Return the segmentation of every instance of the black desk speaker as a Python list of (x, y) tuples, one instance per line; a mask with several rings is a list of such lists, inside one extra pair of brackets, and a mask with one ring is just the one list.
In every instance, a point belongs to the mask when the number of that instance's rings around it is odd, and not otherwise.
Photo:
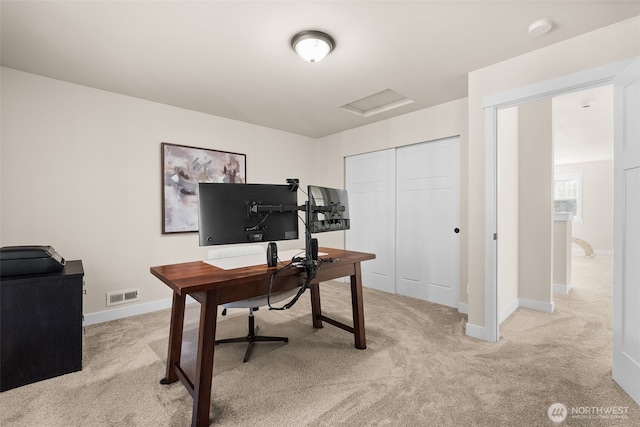
[(267, 264), (269, 267), (273, 267), (277, 265), (278, 256), (277, 253), (277, 246), (275, 242), (270, 242), (267, 247)]

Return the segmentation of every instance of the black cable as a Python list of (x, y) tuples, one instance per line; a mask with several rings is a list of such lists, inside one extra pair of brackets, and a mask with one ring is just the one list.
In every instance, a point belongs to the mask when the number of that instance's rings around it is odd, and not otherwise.
[(270, 310), (283, 310), (286, 308), (282, 307), (278, 308), (279, 307), (273, 307), (270, 300), (272, 292), (273, 285), (276, 277), (278, 273), (284, 270), (295, 267), (293, 261), (291, 261), (283, 267), (278, 269), (273, 273), (272, 274), (270, 278), (270, 283), (269, 290), (267, 296), (267, 300), (268, 306)]
[(269, 217), (270, 213), (267, 213), (258, 224), (251, 227), (249, 227), (244, 231), (253, 231), (260, 230), (259, 228), (266, 220)]
[[(316, 276), (317, 269), (321, 263), (321, 261), (319, 261), (308, 259), (307, 249), (304, 250), (305, 258), (293, 257), (291, 261), (283, 267), (275, 271), (270, 278), (270, 282), (269, 291), (267, 295), (267, 302), (270, 310), (286, 310), (292, 307), (309, 287), (311, 282)], [(276, 277), (279, 272), (290, 268), (297, 267), (299, 262), (302, 262), (306, 275), (305, 283), (301, 285), (297, 293), (288, 303), (281, 307), (272, 307), (270, 300), (272, 290)], [(305, 248), (309, 248), (311, 241), (311, 233), (305, 232)], [(303, 219), (298, 213), (298, 217), (304, 225), (306, 231), (308, 227), (304, 217)], [(308, 194), (300, 187), (297, 189), (308, 197)]]
[(300, 287), (298, 292), (291, 301), (284, 306), (284, 309), (288, 309), (292, 307), (298, 300), (301, 296), (310, 286), (311, 281), (315, 278), (317, 270), (317, 264), (313, 260), (309, 261), (310, 260), (304, 260), (308, 262), (305, 263), (305, 269), (307, 276), (304, 285)]
[(303, 259), (302, 261), (306, 274), (305, 284), (301, 285), (297, 293), (288, 303), (281, 307), (273, 307), (270, 302), (270, 297), (272, 292), (272, 288), (276, 277), (279, 272), (289, 268), (297, 267), (293, 260), (283, 268), (279, 269), (271, 275), (269, 292), (267, 296), (269, 309), (272, 310), (285, 310), (290, 309), (310, 286), (311, 281), (315, 278), (320, 263), (312, 260)]

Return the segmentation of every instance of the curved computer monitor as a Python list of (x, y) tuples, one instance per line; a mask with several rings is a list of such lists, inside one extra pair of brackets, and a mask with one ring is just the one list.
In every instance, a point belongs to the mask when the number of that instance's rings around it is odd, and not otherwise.
[(350, 226), (348, 199), (346, 190), (309, 185), (308, 190), (310, 217), (307, 225), (308, 229), (311, 233), (316, 233), (332, 231), (348, 230)]
[(200, 183), (198, 188), (199, 236), (200, 246), (245, 243), (266, 242), (298, 239), (297, 191), (290, 191), (289, 185), (264, 184)]

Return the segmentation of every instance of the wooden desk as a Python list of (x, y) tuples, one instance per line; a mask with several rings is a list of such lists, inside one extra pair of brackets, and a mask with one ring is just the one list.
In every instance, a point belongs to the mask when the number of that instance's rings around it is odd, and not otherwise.
[[(173, 298), (165, 378), (161, 380), (161, 384), (169, 384), (180, 380), (190, 393), (193, 399), (192, 426), (209, 426), (210, 404), (217, 316), (217, 307), (221, 304), (267, 294), (269, 290), (271, 276), (279, 267), (266, 267), (266, 259), (264, 265), (254, 266), (229, 270), (224, 270), (201, 261), (153, 267), (149, 271), (173, 290)], [(362, 295), (361, 262), (376, 258), (373, 254), (326, 248), (320, 248), (320, 251), (329, 254), (320, 258), (333, 258), (334, 262), (322, 263), (310, 286), (313, 326), (321, 329), (324, 321), (354, 334), (356, 348), (365, 350), (366, 344)], [(318, 283), (350, 275), (353, 326), (349, 326), (322, 315)], [(185, 299), (188, 294), (201, 303), (195, 378), (191, 379), (180, 366), (185, 308)], [(301, 269), (292, 268), (281, 270), (278, 274), (273, 286), (273, 292), (295, 288), (304, 283), (304, 274)]]

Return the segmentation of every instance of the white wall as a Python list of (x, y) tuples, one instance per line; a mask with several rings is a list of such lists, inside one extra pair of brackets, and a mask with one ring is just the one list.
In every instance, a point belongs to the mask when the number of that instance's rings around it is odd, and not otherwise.
[(583, 199), (582, 211), (583, 223), (574, 222), (572, 226), (572, 235), (586, 241), (592, 246), (597, 254), (612, 255), (613, 236), (613, 160), (606, 160), (597, 162), (579, 163), (555, 166), (555, 174), (576, 173), (582, 173)]
[[(289, 177), (297, 177), (305, 184), (316, 180), (315, 166), (310, 167), (308, 159), (313, 157), (315, 140), (301, 136), (55, 80), (6, 68), (1, 68), (1, 178), (0, 245), (51, 245), (65, 258), (83, 260), (87, 293), (84, 300), (84, 314), (93, 314), (106, 310), (106, 292), (140, 287), (140, 305), (168, 300), (170, 293), (168, 288), (148, 272), (151, 266), (203, 259), (208, 248), (199, 248), (197, 233), (161, 235), (161, 178), (160, 143), (166, 142), (247, 154), (247, 177), (249, 182), (282, 183)], [(298, 242), (280, 242), (281, 247), (299, 247)], [(342, 165), (335, 165), (336, 174), (342, 175)]]
[(484, 97), (516, 89), (531, 84), (540, 82), (640, 55), (640, 17), (635, 17), (594, 31), (470, 73), (469, 78), (468, 116), (469, 122), (468, 132), (469, 176), (468, 196), (469, 239), (468, 252), (474, 256), (469, 256), (468, 270), (469, 284), (469, 324), (481, 327), (485, 325), (485, 241), (488, 235), (485, 226), (485, 121), (482, 103)]

